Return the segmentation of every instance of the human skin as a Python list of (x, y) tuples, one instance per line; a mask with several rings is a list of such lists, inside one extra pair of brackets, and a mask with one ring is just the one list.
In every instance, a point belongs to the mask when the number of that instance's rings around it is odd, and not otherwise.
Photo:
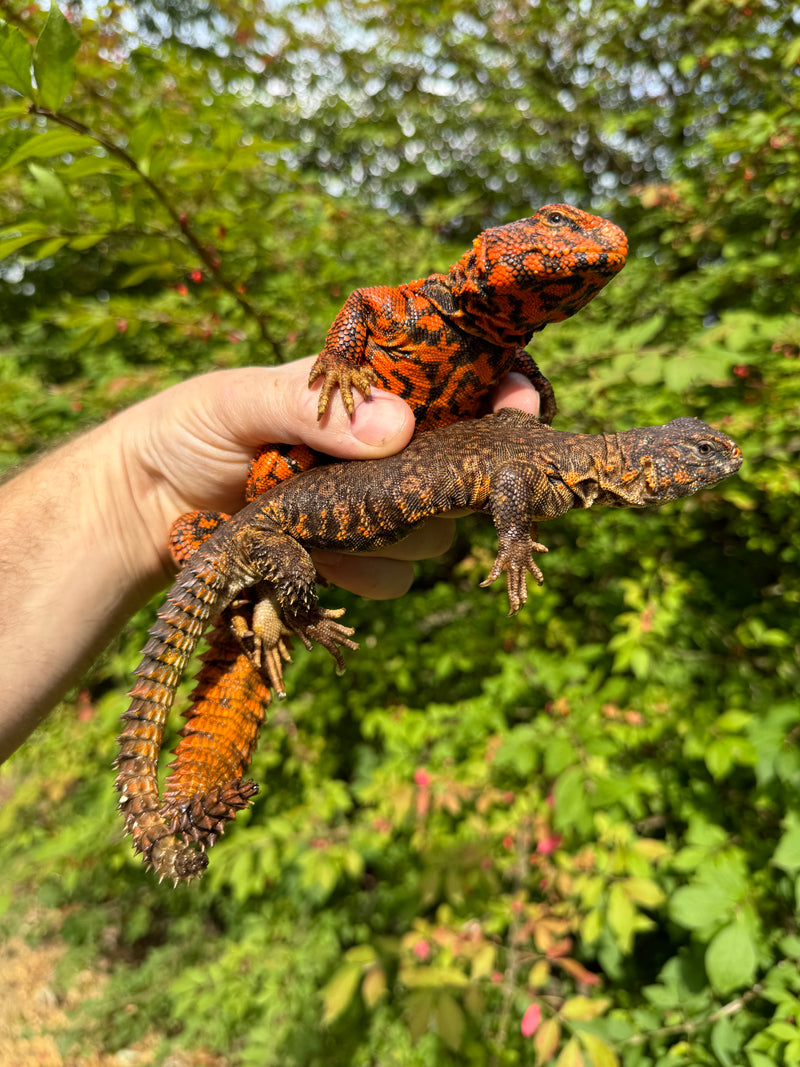
[[(140, 403), (51, 452), (0, 487), (0, 582), (5, 607), (0, 619), (0, 760), (7, 758), (79, 678), (113, 633), (152, 595), (173, 580), (175, 568), (167, 548), (169, 528), (176, 517), (190, 510), (236, 511), (245, 504), (242, 491), (254, 450), (268, 440), (305, 445), (344, 459), (377, 458), (397, 452), (411, 440), (414, 414), (401, 398), (374, 390), (370, 400), (358, 403), (351, 421), (340, 402), (333, 402), (323, 421), (317, 422), (317, 391), (306, 386), (312, 358), (275, 368), (251, 368), (216, 372), (186, 381)], [(440, 554), (451, 542), (453, 521), (440, 518), (378, 556), (351, 556), (326, 551), (315, 557), (320, 573), (332, 583), (377, 600), (405, 594), (413, 578), (412, 560)], [(536, 413), (539, 397), (525, 378), (512, 374), (502, 381), (493, 395), (494, 407), (513, 406)]]

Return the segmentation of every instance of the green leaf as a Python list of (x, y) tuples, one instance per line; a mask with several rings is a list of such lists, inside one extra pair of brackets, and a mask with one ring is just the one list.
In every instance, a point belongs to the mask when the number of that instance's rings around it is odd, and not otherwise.
[(71, 238), (69, 242), (71, 248), (77, 251), (83, 251), (93, 247), (107, 236), (107, 232), (101, 232), (97, 233), (91, 233), (83, 234), (79, 236)]
[(453, 967), (421, 967), (405, 966), (400, 968), (399, 979), (407, 988), (416, 988), (444, 986), (450, 986), (461, 987), (467, 985), (469, 980), (463, 972)]
[(48, 235), (50, 231), (49, 227), (44, 224), (36, 222), (22, 223), (17, 226), (0, 231), (0, 259), (8, 256), (27, 245)]
[(33, 64), (37, 87), (36, 95), (38, 102), (54, 111), (58, 110), (68, 93), (74, 80), (73, 58), (79, 47), (79, 40), (69, 23), (56, 4), (52, 1), (45, 25), (37, 43), (33, 58)]
[(719, 780), (724, 778), (737, 766), (745, 765), (750, 767), (758, 761), (758, 754), (753, 744), (746, 739), (734, 734), (714, 739), (707, 745), (704, 756), (706, 765), (713, 778)]
[(0, 83), (4, 83), (27, 98), (33, 96), (31, 73), (32, 50), (20, 31), (0, 21)]
[(8, 169), (27, 159), (38, 158), (47, 158), (84, 149), (92, 143), (88, 138), (78, 133), (62, 129), (56, 129), (42, 133), (32, 132), (27, 140), (18, 146), (0, 165), (0, 169)]
[(463, 1011), (453, 997), (447, 993), (438, 998), (435, 1014), (438, 1030), (442, 1038), (449, 1048), (456, 1052), (460, 1049), (465, 1028), (465, 1019)]
[(664, 893), (658, 884), (651, 879), (640, 877), (631, 877), (623, 880), (619, 883), (630, 900), (642, 906), (650, 908), (658, 907), (665, 899)]
[(413, 1040), (417, 1041), (428, 1029), (433, 1008), (433, 996), (427, 992), (421, 992), (410, 995), (406, 1007), (406, 1013), (409, 1031)]
[(723, 995), (739, 988), (751, 985), (754, 979), (756, 970), (756, 950), (749, 934), (741, 922), (734, 922), (727, 926), (716, 935), (710, 943), (705, 955), (705, 966), (709, 979), (716, 990)]
[(553, 788), (554, 806), (554, 828), (559, 831), (570, 829), (586, 830), (591, 823), (591, 812), (586, 785), (586, 777), (583, 768), (576, 766), (568, 767), (558, 778)]
[(541, 1065), (549, 1063), (557, 1051), (561, 1038), (561, 1024), (557, 1018), (551, 1018), (543, 1021), (537, 1030), (534, 1039), (534, 1046), (537, 1058), (537, 1064)]
[(122, 277), (118, 283), (121, 288), (133, 287), (153, 276), (166, 277), (174, 273), (174, 268), (171, 264), (163, 262), (144, 264), (130, 270)]
[(353, 999), (358, 986), (362, 971), (361, 965), (354, 963), (347, 963), (338, 970), (324, 988), (322, 992), (324, 1008), (323, 1013), (323, 1022), (329, 1024), (345, 1011)]
[(749, 713), (741, 710), (734, 710), (732, 709), (724, 713), (715, 720), (714, 727), (717, 730), (721, 730), (730, 733), (738, 733), (745, 729), (752, 720), (753, 716)]
[(30, 172), (39, 187), (45, 202), (46, 209), (55, 216), (67, 229), (74, 229), (77, 223), (77, 214), (74, 201), (66, 188), (57, 175), (50, 170), (32, 162), (28, 165)]
[(30, 258), (37, 260), (43, 259), (56, 253), (68, 243), (69, 239), (68, 237), (57, 236), (50, 239), (37, 246)]
[(606, 997), (591, 998), (581, 995), (576, 995), (566, 1000), (562, 1006), (560, 1013), (562, 1018), (577, 1021), (591, 1021), (604, 1013), (610, 1005), (611, 1001)]
[(736, 1030), (730, 1018), (726, 1016), (717, 1021), (711, 1031), (711, 1047), (724, 1067), (731, 1067), (740, 1062), (738, 1055), (741, 1050), (741, 1036)]
[(555, 1067), (584, 1067), (583, 1058), (577, 1039), (573, 1037), (566, 1044), (560, 1054), (555, 1064)]
[(580, 1040), (587, 1054), (589, 1062), (593, 1067), (619, 1067), (619, 1060), (615, 1051), (604, 1041), (598, 1036), (587, 1031), (580, 1032)]
[(773, 1057), (765, 1055), (757, 1051), (753, 1051), (748, 1047), (747, 1052), (749, 1063), (749, 1067), (775, 1067), (775, 1061)]
[(608, 924), (623, 952), (628, 953), (631, 947), (636, 926), (637, 913), (634, 906), (622, 887), (619, 883), (614, 883), (609, 892), (609, 898), (607, 914)]
[(381, 965), (375, 964), (367, 971), (362, 984), (362, 995), (365, 1003), (368, 1008), (373, 1008), (378, 1001), (386, 994), (388, 987), (386, 972)]
[(481, 946), (472, 960), (471, 977), (473, 980), (477, 978), (485, 976), (491, 973), (495, 966), (497, 951), (497, 947), (488, 942)]
[(797, 871), (800, 867), (800, 820), (795, 813), (790, 813), (783, 822), (786, 828), (776, 848), (772, 858), (772, 864), (790, 873)]
[(350, 963), (365, 965), (371, 964), (375, 961), (376, 957), (375, 949), (369, 944), (362, 944), (351, 947), (345, 954), (345, 959)]
[(730, 916), (734, 903), (724, 887), (707, 882), (681, 887), (674, 892), (669, 903), (669, 914), (671, 919), (688, 929), (699, 929), (723, 921)]

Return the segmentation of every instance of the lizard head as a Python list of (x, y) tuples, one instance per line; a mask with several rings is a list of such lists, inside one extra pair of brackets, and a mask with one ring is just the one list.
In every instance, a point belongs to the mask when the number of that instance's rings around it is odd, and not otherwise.
[(563, 320), (573, 315), (592, 299), (625, 264), (628, 248), (627, 238), (621, 229), (609, 221), (565, 204), (552, 204), (540, 208), (532, 216), (484, 231), (474, 241), (472, 247), (451, 270), (451, 282), (469, 302), (471, 315), (492, 321), (499, 343), (526, 343), (532, 332), (543, 329), (546, 324)]
[(612, 488), (619, 507), (643, 507), (660, 504), (692, 494), (717, 483), (739, 470), (743, 461), (741, 451), (734, 441), (723, 433), (694, 418), (681, 417), (665, 425), (633, 429), (614, 435), (623, 457), (618, 484)]

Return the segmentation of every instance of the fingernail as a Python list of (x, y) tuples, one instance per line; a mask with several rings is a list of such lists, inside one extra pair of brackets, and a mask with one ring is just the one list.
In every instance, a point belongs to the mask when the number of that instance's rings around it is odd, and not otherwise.
[(381, 447), (404, 430), (406, 422), (410, 417), (410, 410), (396, 397), (375, 395), (359, 404), (356, 409), (351, 422), (351, 431), (356, 438), (363, 443)]

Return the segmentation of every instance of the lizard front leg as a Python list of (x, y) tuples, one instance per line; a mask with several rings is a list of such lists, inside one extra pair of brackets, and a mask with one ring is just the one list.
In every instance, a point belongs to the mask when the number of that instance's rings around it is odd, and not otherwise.
[(498, 534), (499, 548), (493, 567), (481, 586), (488, 586), (505, 570), (511, 616), (527, 601), (527, 574), (531, 573), (540, 585), (543, 581), (543, 574), (532, 558), (533, 553), (547, 553), (547, 547), (536, 540), (536, 520), (556, 517), (569, 509), (569, 504), (550, 482), (545, 472), (534, 465), (519, 461), (512, 461), (497, 469), (490, 480), (489, 506)]
[(522, 374), (529, 379), (539, 394), (540, 402), (539, 421), (551, 426), (558, 409), (553, 387), (549, 380), (543, 375), (536, 362), (524, 348), (518, 346), (515, 351), (514, 359), (510, 369)]
[[(367, 349), (370, 333), (369, 324), (380, 311), (380, 294), (385, 293), (389, 299), (397, 292), (385, 287), (375, 287), (365, 290), (356, 290), (348, 297), (329, 330), (324, 347), (310, 373), (309, 386), (319, 379), (323, 379), (318, 402), (318, 419), (324, 415), (334, 391), (338, 387), (346, 410), (352, 418), (354, 411), (353, 388), (357, 389), (365, 398), (369, 398), (371, 386), (378, 384), (378, 377), (367, 359)], [(391, 307), (386, 311), (387, 321), (391, 322)]]

